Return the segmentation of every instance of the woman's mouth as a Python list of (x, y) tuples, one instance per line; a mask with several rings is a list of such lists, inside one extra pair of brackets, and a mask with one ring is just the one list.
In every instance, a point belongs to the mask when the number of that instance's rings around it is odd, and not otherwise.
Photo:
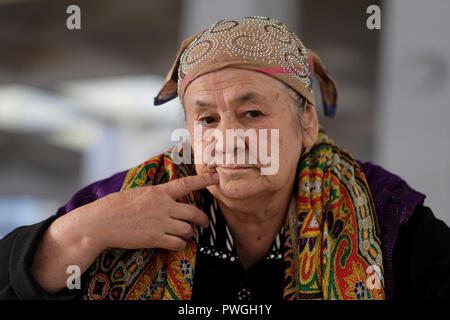
[(233, 170), (240, 170), (253, 169), (257, 169), (257, 167), (256, 166), (246, 165), (220, 165), (216, 166), (216, 169)]

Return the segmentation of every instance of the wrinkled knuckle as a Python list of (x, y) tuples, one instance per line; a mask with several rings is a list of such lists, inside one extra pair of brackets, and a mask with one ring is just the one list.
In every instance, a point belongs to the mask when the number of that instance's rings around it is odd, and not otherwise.
[(189, 189), (191, 185), (191, 183), (189, 179), (180, 179), (179, 182), (180, 187), (183, 189)]
[(149, 248), (157, 248), (161, 247), (162, 243), (161, 238), (159, 235), (150, 235), (147, 239), (147, 243)]
[(154, 185), (156, 186), (145, 187), (147, 192), (151, 194), (160, 194), (162, 191), (161, 187), (158, 185)]
[(194, 208), (190, 206), (189, 206), (184, 213), (184, 214), (186, 218), (186, 220), (189, 220), (190, 221), (195, 217), (196, 213), (196, 208)]
[(208, 219), (206, 215), (201, 211), (196, 208), (193, 208), (190, 212), (189, 214), (192, 220), (195, 220), (196, 223), (205, 223)]
[(189, 238), (192, 237), (193, 233), (193, 227), (192, 229), (191, 225), (187, 225), (185, 228), (184, 226), (183, 235), (185, 238)]
[(183, 240), (179, 238), (177, 238), (174, 243), (173, 250), (178, 251), (185, 249), (186, 245), (187, 245), (186, 241)]

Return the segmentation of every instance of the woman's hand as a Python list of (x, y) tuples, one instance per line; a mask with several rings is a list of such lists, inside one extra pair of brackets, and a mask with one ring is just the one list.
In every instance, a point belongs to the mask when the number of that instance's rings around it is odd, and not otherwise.
[(34, 277), (42, 288), (52, 293), (59, 291), (65, 287), (68, 276), (66, 270), (69, 265), (78, 265), (81, 273), (85, 272), (99, 254), (108, 247), (129, 249), (146, 248), (163, 248), (173, 250), (180, 250), (186, 247), (186, 240), (192, 236), (193, 230), (192, 224), (207, 227), (209, 222), (207, 215), (192, 205), (176, 202), (176, 199), (185, 195), (192, 191), (199, 190), (219, 182), (218, 175), (209, 173), (196, 176), (187, 177), (175, 180), (165, 184), (135, 188), (111, 194), (94, 202), (78, 208), (60, 217), (53, 222), (46, 231), (40, 243), (35, 255), (31, 270)]
[(192, 191), (201, 189), (220, 182), (216, 173), (181, 178), (164, 184), (146, 187), (135, 188), (111, 194), (92, 203), (92, 211), (85, 213), (87, 222), (86, 229), (90, 231), (100, 249), (111, 247), (130, 249), (145, 248), (163, 248), (177, 251), (185, 248), (186, 242), (193, 234), (193, 224), (206, 228), (209, 224), (208, 216), (193, 205), (177, 202), (176, 199), (186, 195)]

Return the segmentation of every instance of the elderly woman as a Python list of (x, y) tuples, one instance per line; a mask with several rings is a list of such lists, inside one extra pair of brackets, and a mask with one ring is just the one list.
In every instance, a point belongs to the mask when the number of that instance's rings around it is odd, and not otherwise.
[[(335, 84), (314, 52), (305, 48), (299, 39), (280, 22), (264, 17), (249, 17), (238, 20), (223, 20), (184, 41), (155, 104), (161, 104), (178, 96), (184, 108), (188, 130), (194, 139), (193, 149), (178, 146), (135, 167), (82, 189), (52, 217), (38, 224), (17, 229), (1, 240), (0, 297), (30, 299), (177, 299), (212, 300), (351, 299), (385, 299), (415, 297), (450, 297), (450, 229), (422, 204), (425, 196), (413, 190), (400, 178), (371, 163), (360, 163), (345, 150), (332, 142), (318, 124), (313, 93), (312, 74), (319, 80), (326, 115), (334, 116), (337, 96)], [(250, 135), (238, 136), (246, 161), (236, 164), (239, 150), (225, 133), (230, 129), (255, 132), (258, 139), (252, 140)], [(256, 142), (258, 151), (270, 140), (267, 156), (279, 164), (269, 175), (262, 172), (270, 165), (251, 151), (251, 144)], [(80, 288), (67, 288), (67, 267), (77, 265), (82, 275)], [(202, 161), (207, 150), (214, 161)], [(179, 155), (191, 161), (178, 162)], [(222, 134), (211, 137), (207, 130)]]

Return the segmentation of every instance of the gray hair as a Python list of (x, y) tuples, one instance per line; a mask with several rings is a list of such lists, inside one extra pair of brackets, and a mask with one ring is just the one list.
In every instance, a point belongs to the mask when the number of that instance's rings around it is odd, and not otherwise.
[(305, 107), (307, 103), (307, 100), (297, 92), (287, 85), (280, 81), (277, 81), (282, 88), (286, 90), (290, 97), (291, 97), (292, 101), (291, 107), (294, 115), (296, 118), (297, 122), (301, 129), (303, 126), (303, 114)]

